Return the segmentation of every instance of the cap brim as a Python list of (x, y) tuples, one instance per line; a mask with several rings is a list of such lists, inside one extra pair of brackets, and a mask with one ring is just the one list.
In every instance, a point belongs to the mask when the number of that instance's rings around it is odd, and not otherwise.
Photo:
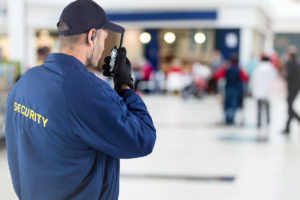
[(112, 31), (120, 33), (124, 33), (125, 31), (126, 30), (122, 27), (118, 25), (111, 22), (109, 22), (105, 24), (102, 28), (105, 28)]

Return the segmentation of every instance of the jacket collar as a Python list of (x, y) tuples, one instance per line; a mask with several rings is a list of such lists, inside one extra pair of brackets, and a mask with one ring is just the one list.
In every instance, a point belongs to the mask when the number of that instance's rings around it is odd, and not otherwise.
[(87, 72), (87, 70), (83, 63), (81, 62), (73, 56), (61, 53), (53, 53), (49, 55), (48, 55), (45, 61), (45, 63), (55, 62), (59, 62), (74, 66), (76, 66), (83, 70)]

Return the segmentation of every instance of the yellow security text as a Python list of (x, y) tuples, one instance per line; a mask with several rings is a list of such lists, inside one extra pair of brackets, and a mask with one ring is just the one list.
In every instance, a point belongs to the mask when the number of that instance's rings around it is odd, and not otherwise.
[(47, 126), (48, 118), (45, 117), (38, 113), (32, 109), (28, 107), (17, 102), (14, 102), (14, 111), (21, 114), (22, 115), (26, 118), (33, 121), (38, 124), (40, 124), (44, 127), (46, 127)]

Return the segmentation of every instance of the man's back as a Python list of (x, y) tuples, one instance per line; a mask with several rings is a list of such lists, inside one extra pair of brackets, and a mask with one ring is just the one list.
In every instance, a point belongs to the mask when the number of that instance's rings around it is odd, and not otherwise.
[(229, 67), (226, 73), (226, 88), (239, 88), (242, 83), (242, 81), (240, 77), (240, 70), (238, 66), (233, 66)]
[[(143, 156), (151, 152), (155, 141), (155, 130), (152, 123), (151, 118), (145, 121), (148, 125), (147, 131), (137, 130), (130, 125), (131, 121), (139, 120), (139, 114), (132, 114), (126, 107), (126, 98), (123, 98), (125, 102), (121, 106), (111, 101), (124, 101), (111, 88), (86, 70), (82, 64), (73, 57), (61, 54), (51, 54), (44, 65), (31, 69), (20, 79), (10, 93), (8, 99), (6, 130), (8, 159), (14, 187), (19, 198), (24, 199), (117, 199), (118, 195), (119, 169), (119, 158), (126, 158)], [(122, 117), (124, 115), (130, 115), (128, 119), (118, 122), (118, 116)], [(141, 137), (142, 132), (147, 135), (138, 141), (135, 137)], [(97, 87), (101, 87), (102, 92), (97, 91)], [(138, 104), (143, 102), (136, 99)]]

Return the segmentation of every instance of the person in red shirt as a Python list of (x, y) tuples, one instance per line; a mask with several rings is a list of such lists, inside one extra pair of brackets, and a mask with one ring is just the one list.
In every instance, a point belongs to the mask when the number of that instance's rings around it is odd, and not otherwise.
[(225, 120), (228, 125), (234, 124), (234, 119), (236, 112), (240, 105), (242, 100), (243, 94), (243, 82), (249, 81), (248, 80), (248, 76), (245, 71), (244, 71), (240, 68), (238, 62), (239, 64), (238, 56), (234, 54), (234, 55), (231, 56), (230, 61), (218, 70), (214, 75), (214, 79), (218, 81), (219, 80), (223, 78), (226, 80), (225, 93), (224, 112), (225, 110)]

